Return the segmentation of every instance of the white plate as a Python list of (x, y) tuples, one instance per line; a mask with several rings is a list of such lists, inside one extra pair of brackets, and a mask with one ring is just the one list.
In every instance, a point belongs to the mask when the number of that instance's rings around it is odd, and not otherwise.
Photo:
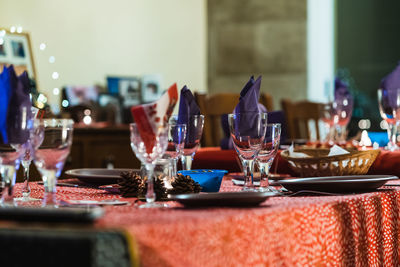
[(291, 191), (310, 190), (326, 192), (355, 192), (370, 191), (378, 188), (384, 185), (387, 181), (399, 179), (397, 176), (389, 175), (353, 175), (349, 176), (336, 176), (320, 177), (298, 178), (289, 179), (272, 181), (269, 185), (281, 185), (287, 189)]
[(112, 169), (92, 168), (86, 168), (82, 169), (72, 169), (65, 172), (65, 173), (72, 178), (77, 178), (82, 181), (86, 183), (97, 184), (113, 184), (117, 183), (120, 178), (120, 174), (123, 172), (135, 171), (139, 173), (141, 171), (137, 169)]

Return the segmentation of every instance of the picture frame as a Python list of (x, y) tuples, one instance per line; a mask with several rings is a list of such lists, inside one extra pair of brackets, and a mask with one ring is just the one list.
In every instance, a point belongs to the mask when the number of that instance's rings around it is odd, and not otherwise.
[(162, 84), (162, 76), (159, 74), (147, 74), (149, 75), (144, 75), (142, 78), (142, 85), (141, 89), (142, 103), (146, 103), (158, 100), (162, 93), (163, 93)]
[(122, 77), (109, 76), (107, 79), (108, 92), (112, 95), (119, 96), (122, 101), (122, 107), (128, 107), (140, 104), (141, 102), (141, 90), (140, 92), (141, 84), (141, 80), (137, 77)]
[(21, 74), (26, 70), (30, 78), (36, 80), (36, 71), (34, 62), (33, 57), (32, 48), (29, 34), (25, 32), (19, 33), (12, 33), (6, 29), (0, 27), (0, 70), (2, 70), (4, 66), (14, 65), (15, 70), (17, 75)]

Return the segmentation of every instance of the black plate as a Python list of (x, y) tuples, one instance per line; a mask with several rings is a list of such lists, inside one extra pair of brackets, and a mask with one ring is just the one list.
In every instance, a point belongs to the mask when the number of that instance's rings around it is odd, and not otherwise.
[(345, 192), (361, 192), (370, 191), (378, 188), (384, 185), (387, 181), (399, 179), (397, 176), (389, 175), (352, 175), (350, 176), (337, 176), (319, 177), (299, 178), (271, 181), (269, 185), (281, 185), (287, 189), (294, 192), (304, 190), (308, 190), (326, 192), (332, 192), (336, 193)]
[(121, 177), (120, 176), (121, 172), (135, 171), (139, 173), (141, 171), (137, 169), (104, 169), (89, 168), (85, 169), (74, 169), (66, 171), (65, 173), (72, 178), (77, 178), (81, 181), (87, 183), (100, 185), (109, 184), (116, 184)]
[(268, 198), (272, 196), (276, 196), (276, 193), (268, 192), (220, 192), (216, 193), (210, 193), (190, 194), (168, 195), (169, 199), (177, 201), (182, 204), (189, 207), (195, 207), (218, 206), (257, 206)]

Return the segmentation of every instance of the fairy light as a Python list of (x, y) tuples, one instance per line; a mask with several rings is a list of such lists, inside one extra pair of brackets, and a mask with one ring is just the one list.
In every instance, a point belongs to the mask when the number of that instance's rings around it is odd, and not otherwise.
[(53, 72), (52, 74), (52, 78), (55, 80), (59, 78), (59, 73), (57, 72)]
[(11, 33), (15, 33), (16, 31), (16, 27), (15, 26), (11, 26), (10, 31)]
[(60, 93), (60, 92), (59, 88), (54, 88), (53, 91), (54, 96), (55, 95), (59, 95)]
[(54, 63), (55, 61), (55, 57), (54, 56), (50, 56), (49, 59), (49, 63)]
[(67, 107), (69, 106), (69, 101), (67, 100), (63, 100), (62, 103), (62, 107), (66, 108)]
[(21, 26), (18, 26), (16, 29), (17, 33), (22, 33), (23, 29)]
[(38, 101), (42, 103), (46, 103), (48, 101), (47, 97), (43, 94), (39, 94), (39, 95), (37, 99)]
[(46, 44), (45, 43), (41, 43), (39, 46), (39, 49), (43, 51), (44, 50), (46, 49)]
[(88, 125), (91, 124), (92, 120), (91, 116), (89, 115), (85, 115), (87, 116), (84, 116), (83, 120), (84, 124)]

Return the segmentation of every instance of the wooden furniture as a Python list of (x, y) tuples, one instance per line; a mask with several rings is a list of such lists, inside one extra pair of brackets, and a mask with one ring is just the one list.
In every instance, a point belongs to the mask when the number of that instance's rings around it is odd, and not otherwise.
[[(205, 118), (202, 140), (201, 142), (202, 146), (219, 146), (220, 142), (223, 137), (223, 132), (221, 126), (221, 115), (226, 114), (232, 113), (235, 107), (238, 103), (240, 95), (239, 93), (219, 93), (210, 95), (195, 93), (195, 97), (201, 111)], [(261, 92), (259, 102), (265, 106), (269, 110), (273, 110), (273, 103), (271, 95)]]
[[(70, 153), (66, 161), (63, 172), (70, 169), (83, 168), (105, 168), (109, 167), (118, 168), (130, 168), (135, 169), (140, 168), (140, 162), (136, 157), (130, 146), (130, 133), (128, 125), (93, 127), (76, 124), (74, 125), (73, 142)], [(30, 173), (30, 177), (32, 181), (37, 180), (41, 180), (41, 176), (33, 164), (31, 164)], [(23, 181), (23, 170), (22, 165), (18, 172), (17, 181)], [(63, 173), (60, 178), (65, 178)]]
[(281, 99), (282, 110), (285, 112), (289, 135), (290, 139), (306, 139), (311, 140), (312, 135), (311, 133), (312, 129), (309, 124), (314, 124), (315, 126), (316, 137), (318, 141), (320, 138), (320, 134), (319, 130), (318, 123), (320, 116), (320, 110), (321, 104), (313, 102), (305, 101), (293, 102), (288, 99)]

